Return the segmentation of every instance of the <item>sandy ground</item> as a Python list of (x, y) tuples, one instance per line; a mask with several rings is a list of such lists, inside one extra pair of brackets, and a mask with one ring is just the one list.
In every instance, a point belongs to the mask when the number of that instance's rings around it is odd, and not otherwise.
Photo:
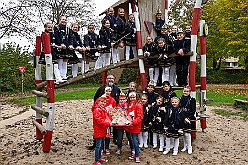
[[(21, 107), (1, 101), (0, 122), (0, 160), (1, 164), (29, 165), (36, 164), (63, 164), (92, 165), (94, 158), (94, 151), (87, 150), (86, 146), (90, 144), (92, 137), (92, 120), (91, 107), (94, 100), (79, 100), (75, 101), (66, 101), (55, 104), (55, 123), (51, 148), (50, 153), (43, 153), (42, 149), (43, 141), (39, 141), (35, 139), (35, 127), (31, 124), (36, 112), (30, 109), (24, 113), (18, 114), (26, 107)], [(179, 152), (177, 156), (172, 156), (172, 152), (165, 156), (157, 150), (153, 150), (151, 146), (147, 149), (141, 149), (141, 164), (155, 165), (170, 164), (200, 164), (204, 165), (209, 164), (240, 164), (244, 165), (248, 164), (248, 123), (237, 117), (222, 117), (212, 112), (212, 109), (223, 109), (238, 110), (231, 107), (207, 107), (207, 113), (211, 116), (207, 121), (208, 128), (202, 133), (199, 120), (197, 123), (198, 130), (197, 137), (193, 142), (193, 153), (190, 155), (184, 152)], [(110, 144), (111, 154), (103, 157), (109, 159), (108, 165), (133, 165), (137, 163), (127, 159), (130, 153), (126, 138), (124, 144), (122, 155), (116, 155), (114, 151), (118, 148), (112, 143)], [(183, 146), (182, 139), (180, 139), (180, 150)], [(8, 116), (12, 118), (3, 120), (3, 118)], [(45, 118), (43, 124), (45, 126)]]

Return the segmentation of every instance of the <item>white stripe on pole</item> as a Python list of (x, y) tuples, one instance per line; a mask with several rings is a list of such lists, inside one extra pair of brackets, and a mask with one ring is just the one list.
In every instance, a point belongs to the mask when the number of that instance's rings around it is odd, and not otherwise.
[(201, 55), (201, 77), (206, 77), (206, 67), (203, 66), (206, 66), (206, 54), (202, 54), (204, 55)]
[(54, 125), (54, 103), (47, 103), (47, 110), (49, 114), (48, 118), (47, 116), (46, 125), (46, 130), (53, 131)]
[(46, 80), (54, 80), (53, 75), (53, 70), (52, 55), (50, 54), (45, 54), (46, 66)]

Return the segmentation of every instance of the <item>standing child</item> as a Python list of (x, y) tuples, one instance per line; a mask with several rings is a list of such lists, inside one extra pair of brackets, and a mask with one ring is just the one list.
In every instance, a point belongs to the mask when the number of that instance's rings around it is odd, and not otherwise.
[(190, 42), (190, 38), (184, 38), (185, 35), (183, 31), (179, 31), (177, 34), (177, 38), (174, 42), (174, 46), (175, 52), (176, 54), (180, 55), (175, 58), (176, 60), (176, 70), (178, 85), (181, 86), (186, 86), (188, 85), (187, 80), (188, 72), (190, 61), (190, 56), (186, 56), (184, 55), (190, 51), (190, 47), (191, 43)]
[(67, 63), (69, 58), (73, 57), (72, 53), (73, 47), (73, 42), (72, 31), (67, 25), (67, 18), (64, 16), (62, 16), (60, 20), (60, 21), (59, 25), (54, 26), (55, 41), (56, 45), (58, 45), (57, 53), (58, 61), (58, 67), (60, 71), (60, 76), (61, 74), (62, 79), (67, 80)]
[(149, 122), (151, 121), (152, 113), (152, 109), (148, 107), (148, 96), (145, 94), (144, 93), (141, 97), (141, 99), (143, 107), (143, 115), (142, 126), (140, 134), (138, 135), (139, 141), (139, 146), (141, 149), (144, 145), (144, 148), (148, 148), (148, 132), (150, 128)]
[[(168, 81), (164, 81), (163, 84), (163, 91), (162, 96), (164, 99), (164, 104), (166, 109), (168, 109), (171, 105), (171, 98), (173, 97), (177, 97), (176, 93), (173, 90), (169, 82)], [(174, 140), (171, 136), (170, 141), (170, 148), (172, 149), (174, 146)]]
[(125, 40), (126, 48), (126, 52), (125, 57), (126, 55), (126, 60), (129, 60), (130, 56), (130, 48), (132, 51), (135, 59), (136, 57), (137, 59), (137, 55), (136, 40), (136, 28), (134, 20), (134, 15), (132, 14), (130, 14), (128, 18), (129, 18), (125, 25), (125, 34), (126, 36), (124, 42)]
[(133, 155), (130, 157), (128, 158), (131, 160), (135, 159), (136, 163), (140, 163), (140, 152), (139, 147), (138, 134), (140, 134), (141, 126), (142, 125), (143, 111), (142, 105), (139, 103), (138, 102), (137, 96), (136, 92), (131, 92), (128, 97), (129, 101), (128, 108), (127, 112), (128, 114), (132, 119), (130, 126), (129, 126), (125, 128), (126, 132), (130, 132), (133, 140), (135, 151), (135, 155)]
[[(159, 38), (158, 40), (158, 44), (156, 53), (159, 57), (158, 65), (161, 66), (162, 70), (162, 82), (167, 81), (169, 81), (169, 74), (170, 66), (172, 66), (175, 62), (174, 58), (168, 56), (172, 53), (173, 53), (173, 47), (170, 45), (169, 45), (166, 43), (164, 38)], [(156, 79), (155, 82), (156, 84)]]
[(167, 109), (165, 115), (164, 126), (166, 138), (166, 150), (162, 153), (164, 154), (168, 154), (170, 151), (170, 138), (172, 137), (174, 140), (173, 154), (171, 155), (175, 156), (178, 154), (179, 140), (179, 136), (183, 133), (182, 129), (183, 121), (183, 115), (181, 111), (180, 104), (180, 99), (176, 97), (172, 97), (174, 98), (171, 98), (171, 106), (168, 108)]
[(160, 9), (158, 9), (156, 15), (156, 20), (154, 24), (154, 27), (157, 33), (157, 35), (158, 37), (161, 33), (161, 29), (165, 22), (162, 18), (162, 13)]
[(155, 75), (159, 76), (159, 69), (158, 65), (157, 61), (158, 62), (157, 58), (154, 58), (156, 49), (157, 47), (155, 41), (154, 43), (152, 37), (148, 36), (146, 38), (146, 43), (143, 47), (144, 57), (147, 58), (148, 62), (149, 74), (150, 81), (154, 81), (154, 79)]
[(89, 70), (89, 66), (90, 58), (94, 59), (95, 57), (95, 53), (97, 52), (96, 48), (97, 49), (98, 42), (99, 38), (97, 34), (95, 33), (94, 32), (95, 28), (93, 24), (89, 24), (91, 25), (88, 25), (88, 32), (85, 36), (84, 34), (84, 45), (86, 49), (85, 55), (82, 60), (82, 74), (85, 73), (87, 73)]
[[(116, 154), (121, 154), (122, 146), (122, 142), (123, 138), (124, 130), (125, 127), (120, 126), (116, 126), (117, 133), (118, 137), (117, 142), (118, 150), (117, 148)], [(127, 99), (125, 94), (123, 93), (121, 93), (119, 97), (119, 103), (117, 107), (117, 108), (121, 108), (123, 111), (127, 111), (128, 107)], [(134, 146), (131, 134), (130, 132), (126, 132), (126, 136), (128, 140), (130, 146), (131, 152), (132, 153), (134, 153)]]
[(109, 20), (105, 19), (102, 22), (102, 26), (99, 32), (99, 47), (98, 45), (99, 52), (99, 56), (95, 64), (95, 69), (99, 69), (108, 65), (110, 65), (110, 55), (111, 57), (110, 48), (114, 46), (113, 41), (114, 37), (113, 34), (110, 29), (110, 24)]
[(117, 53), (117, 57), (116, 58), (118, 63), (120, 59), (120, 57), (121, 55), (125, 45), (124, 42), (124, 38), (123, 38), (125, 34), (125, 22), (126, 24), (125, 12), (124, 8), (119, 8), (118, 11), (117, 17), (116, 17), (114, 26), (115, 34), (115, 39), (116, 45), (115, 43), (114, 49), (115, 49), (113, 53)]
[(157, 148), (157, 136), (159, 136), (160, 143), (159, 152), (163, 152), (164, 144), (164, 134), (163, 136), (164, 130), (164, 124), (165, 108), (163, 104), (163, 98), (162, 96), (158, 96), (156, 100), (156, 104), (154, 105), (152, 115), (152, 119), (150, 123), (151, 127), (152, 125), (153, 139), (153, 149)]
[(188, 150), (188, 154), (191, 154), (192, 152), (191, 137), (191, 133), (192, 131), (196, 131), (196, 126), (194, 125), (194, 121), (196, 120), (195, 116), (196, 110), (196, 100), (190, 96), (191, 88), (188, 86), (187, 86), (183, 88), (183, 95), (181, 98), (181, 106), (183, 111), (184, 119), (184, 125), (183, 129), (184, 133), (183, 139), (184, 145), (183, 149), (180, 151), (184, 152), (184, 151)]
[(71, 27), (72, 31), (73, 43), (74, 50), (72, 51), (73, 57), (68, 59), (70, 60), (67, 62), (70, 64), (72, 64), (72, 73), (73, 77), (77, 77), (78, 71), (78, 63), (80, 62), (78, 56), (76, 55), (76, 51), (80, 52), (78, 53), (80, 54), (84, 54), (82, 53), (86, 50), (83, 45), (80, 35), (79, 36), (78, 32), (80, 29), (80, 27), (78, 23), (73, 23)]
[[(58, 84), (66, 81), (67, 80), (62, 80), (58, 66), (58, 62), (56, 54), (56, 48), (58, 47), (55, 43), (55, 36), (53, 30), (53, 24), (50, 22), (46, 22), (44, 26), (46, 34), (47, 33), (49, 33), (50, 37), (51, 52), (52, 56), (52, 62), (54, 66), (54, 73), (55, 77), (56, 81), (55, 79), (55, 84)], [(40, 64), (45, 64), (45, 55), (43, 50), (42, 50), (39, 61)], [(44, 45), (44, 41), (42, 41), (42, 45)]]
[(101, 157), (101, 146), (103, 139), (106, 135), (106, 128), (112, 126), (111, 121), (107, 121), (106, 118), (108, 114), (107, 113), (104, 107), (105, 107), (106, 103), (106, 96), (102, 95), (104, 96), (99, 97), (97, 101), (93, 106), (92, 108), (93, 118), (94, 139), (96, 140), (95, 154), (95, 158), (94, 165), (102, 165), (100, 164), (109, 161), (105, 159), (103, 159)]
[[(106, 103), (105, 108), (107, 112), (111, 109), (115, 108), (116, 107), (116, 103), (115, 99), (111, 96), (112, 92), (112, 88), (108, 86), (106, 86), (105, 89), (105, 93), (104, 93), (106, 96)], [(110, 132), (110, 128), (109, 126), (106, 130), (107, 134), (105, 138), (105, 144), (103, 140), (102, 145), (102, 153), (104, 153), (105, 152), (108, 156), (110, 153), (109, 147), (111, 134)]]
[[(156, 98), (158, 97), (158, 94), (154, 92), (155, 88), (154, 83), (154, 81), (150, 81), (147, 87), (147, 91), (146, 93), (148, 97), (148, 106), (149, 108), (153, 108), (153, 106), (156, 102)], [(149, 139), (150, 145), (153, 145), (153, 134), (151, 130), (150, 129), (150, 133), (149, 137), (150, 137)]]
[(136, 92), (136, 83), (134, 82), (130, 82), (129, 84), (129, 88), (126, 94), (126, 97), (128, 97), (129, 93), (132, 92)]

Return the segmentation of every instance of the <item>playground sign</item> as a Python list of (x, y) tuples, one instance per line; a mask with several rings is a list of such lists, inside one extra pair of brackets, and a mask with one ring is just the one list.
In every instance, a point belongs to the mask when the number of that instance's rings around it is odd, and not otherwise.
[(18, 68), (22, 75), (23, 74), (24, 74), (25, 69), (26, 71), (26, 66), (18, 66)]
[(18, 66), (18, 68), (22, 75), (22, 99), (24, 96), (24, 90), (23, 77), (24, 71), (26, 70), (26, 66)]

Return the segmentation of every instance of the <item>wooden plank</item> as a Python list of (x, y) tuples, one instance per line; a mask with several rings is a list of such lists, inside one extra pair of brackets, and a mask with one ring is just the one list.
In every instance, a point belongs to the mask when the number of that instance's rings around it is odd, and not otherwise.
[(240, 103), (247, 104), (248, 106), (248, 101), (246, 100), (235, 99), (234, 98), (235, 102)]
[(37, 112), (38, 113), (46, 117), (50, 116), (49, 115), (49, 112), (46, 111), (40, 107), (39, 107), (35, 105), (31, 105), (31, 108)]
[(50, 98), (50, 95), (48, 93), (35, 90), (31, 90), (33, 91), (31, 92), (39, 97)]
[(43, 135), (46, 135), (46, 129), (43, 127), (45, 126), (43, 126), (36, 121), (34, 120), (32, 121), (35, 126), (40, 130)]

